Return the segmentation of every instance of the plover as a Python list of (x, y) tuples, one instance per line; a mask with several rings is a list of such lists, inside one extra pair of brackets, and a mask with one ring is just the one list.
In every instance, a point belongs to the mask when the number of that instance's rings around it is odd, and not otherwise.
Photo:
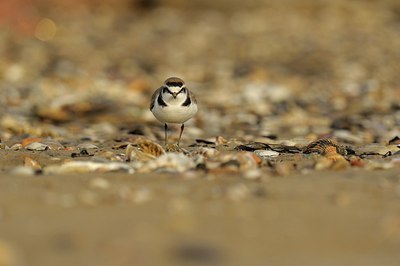
[(154, 92), (151, 99), (150, 109), (153, 114), (160, 122), (164, 123), (165, 137), (165, 145), (167, 145), (167, 137), (168, 123), (181, 124), (181, 127), (179, 137), (177, 144), (179, 146), (180, 141), (184, 128), (184, 123), (190, 119), (196, 114), (198, 109), (195, 97), (187, 88), (184, 81), (182, 79), (175, 77), (171, 77), (166, 79), (163, 85)]

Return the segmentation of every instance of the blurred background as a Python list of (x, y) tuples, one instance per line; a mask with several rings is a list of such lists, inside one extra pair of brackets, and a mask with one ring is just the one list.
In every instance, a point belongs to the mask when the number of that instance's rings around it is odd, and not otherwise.
[[(2, 0), (0, 6), (0, 152), (0, 265), (26, 265), (2, 262), (18, 256), (18, 250), (33, 265), (193, 265), (265, 265), (266, 261), (274, 265), (392, 265), (399, 261), (400, 223), (399, 199), (398, 154), (392, 157), (386, 152), (389, 140), (398, 146), (400, 131), (400, 0), (155, 0)], [(85, 154), (95, 162), (114, 163), (114, 159), (126, 166), (125, 146), (138, 135), (163, 142), (163, 127), (148, 110), (152, 93), (170, 76), (181, 76), (196, 95), (200, 106), (198, 114), (186, 126), (182, 141), (185, 148), (199, 138), (224, 143), (233, 143), (232, 150), (210, 158), (215, 173), (202, 168), (177, 174), (155, 173), (129, 175), (125, 173), (55, 174), (35, 175), (31, 161), (46, 167), (86, 159), (72, 156), (80, 148), (98, 145), (96, 156)], [(314, 155), (282, 154), (274, 160), (246, 156), (244, 162), (252, 171), (240, 170), (242, 163), (233, 148), (239, 144), (257, 141), (301, 146), (322, 137), (336, 138), (340, 144), (363, 147), (374, 142), (386, 149), (383, 154), (371, 153), (376, 160), (359, 158), (347, 172), (332, 168), (314, 172)], [(29, 151), (21, 147), (24, 140), (52, 143), (56, 149)], [(13, 176), (9, 168), (29, 165), (31, 176)], [(189, 150), (202, 153), (200, 141)], [(17, 246), (16, 256), (8, 242)], [(215, 163), (224, 158), (221, 165)]]
[[(80, 127), (83, 121), (94, 123), (109, 123), (117, 127), (135, 129), (139, 125), (159, 126), (148, 110), (151, 93), (168, 77), (174, 75), (183, 78), (199, 99), (202, 110), (192, 123), (198, 126), (188, 133), (193, 137), (222, 135), (231, 136), (251, 134), (260, 135), (281, 135), (288, 137), (330, 133), (332, 128), (351, 130), (358, 123), (357, 129), (364, 127), (360, 121), (366, 117), (379, 116), (379, 125), (372, 128), (389, 131), (399, 122), (398, 116), (400, 93), (400, 2), (395, 0), (333, 0), (266, 0), (234, 1), (132, 0), (84, 0), (14, 0), (1, 2), (0, 27), (1, 127), (10, 133), (26, 133), (36, 135), (62, 136)], [(380, 141), (389, 137), (380, 137), (382, 132), (373, 132), (364, 141)], [(73, 127), (55, 128), (56, 123)], [(3, 132), (3, 140), (10, 136)]]

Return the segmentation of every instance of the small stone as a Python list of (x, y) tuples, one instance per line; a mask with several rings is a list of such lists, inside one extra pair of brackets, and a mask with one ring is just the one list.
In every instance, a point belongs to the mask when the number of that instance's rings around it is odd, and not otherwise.
[(43, 141), (39, 141), (43, 144), (44, 144), (48, 146), (50, 150), (61, 150), (65, 148), (59, 141), (52, 139), (44, 139)]
[(49, 149), (49, 146), (46, 145), (42, 143), (37, 142), (33, 142), (29, 144), (24, 148), (31, 151), (44, 151)]
[(42, 138), (38, 138), (32, 137), (34, 138), (27, 138), (23, 139), (21, 143), (22, 147), (24, 147), (24, 148), (32, 143), (37, 142), (41, 142), (42, 140)]
[(82, 143), (84, 144), (80, 144), (76, 147), (80, 150), (85, 150), (92, 153), (99, 150), (99, 147), (93, 144), (87, 143)]
[(21, 149), (22, 147), (22, 145), (18, 143), (13, 145), (10, 147), (10, 150), (15, 151), (17, 151)]

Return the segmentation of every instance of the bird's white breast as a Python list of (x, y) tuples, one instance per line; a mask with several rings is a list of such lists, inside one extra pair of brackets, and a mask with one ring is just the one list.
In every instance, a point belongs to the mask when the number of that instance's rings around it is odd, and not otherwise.
[(160, 122), (167, 123), (178, 123), (180, 124), (186, 122), (196, 114), (198, 109), (197, 104), (193, 103), (188, 106), (174, 105), (169, 105), (165, 107), (164, 107), (157, 105), (151, 110), (154, 115)]

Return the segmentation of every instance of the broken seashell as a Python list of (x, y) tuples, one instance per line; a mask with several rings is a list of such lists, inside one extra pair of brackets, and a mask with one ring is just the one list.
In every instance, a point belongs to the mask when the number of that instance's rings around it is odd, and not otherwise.
[(252, 152), (241, 151), (239, 152), (222, 152), (218, 154), (214, 157), (207, 161), (206, 164), (209, 169), (216, 169), (221, 167), (230, 169), (235, 171), (240, 170), (247, 170), (254, 169), (258, 168), (262, 161), (261, 158)]
[(246, 144), (242, 145), (237, 145), (239, 146), (235, 147), (235, 150), (242, 151), (250, 151), (261, 150), (270, 149), (270, 146), (267, 144), (259, 142), (254, 142)]
[(140, 148), (134, 146), (130, 144), (129, 144), (126, 149), (125, 154), (126, 161), (141, 161), (143, 162), (155, 159), (156, 158), (154, 155), (143, 152)]
[(109, 162), (105, 163), (101, 162), (81, 161), (70, 161), (60, 165), (54, 165), (48, 166), (44, 168), (44, 174), (56, 174), (79, 173), (102, 172), (126, 172), (130, 174), (134, 173), (134, 169), (129, 165), (124, 163), (114, 162)]
[(166, 153), (163, 147), (157, 143), (148, 139), (140, 138), (135, 142), (140, 150), (145, 153), (158, 157)]
[(134, 143), (127, 146), (125, 152), (125, 156), (127, 161), (147, 161), (152, 160), (166, 153), (163, 147), (160, 145), (151, 140), (140, 137), (140, 138), (135, 139)]
[(279, 156), (279, 152), (274, 151), (270, 150), (255, 150), (254, 153), (260, 157), (262, 158), (269, 157), (275, 157)]
[(399, 147), (396, 145), (385, 145), (379, 144), (373, 143), (375, 144), (371, 144), (360, 147), (355, 149), (356, 153), (360, 155), (383, 155), (389, 156), (394, 154), (399, 151), (400, 151), (400, 147)]
[(346, 149), (338, 144), (335, 140), (331, 139), (320, 139), (315, 141), (314, 141), (309, 144), (303, 149), (303, 153), (307, 154), (312, 153), (317, 153), (323, 155), (335, 154), (336, 153), (343, 155), (346, 155)]

